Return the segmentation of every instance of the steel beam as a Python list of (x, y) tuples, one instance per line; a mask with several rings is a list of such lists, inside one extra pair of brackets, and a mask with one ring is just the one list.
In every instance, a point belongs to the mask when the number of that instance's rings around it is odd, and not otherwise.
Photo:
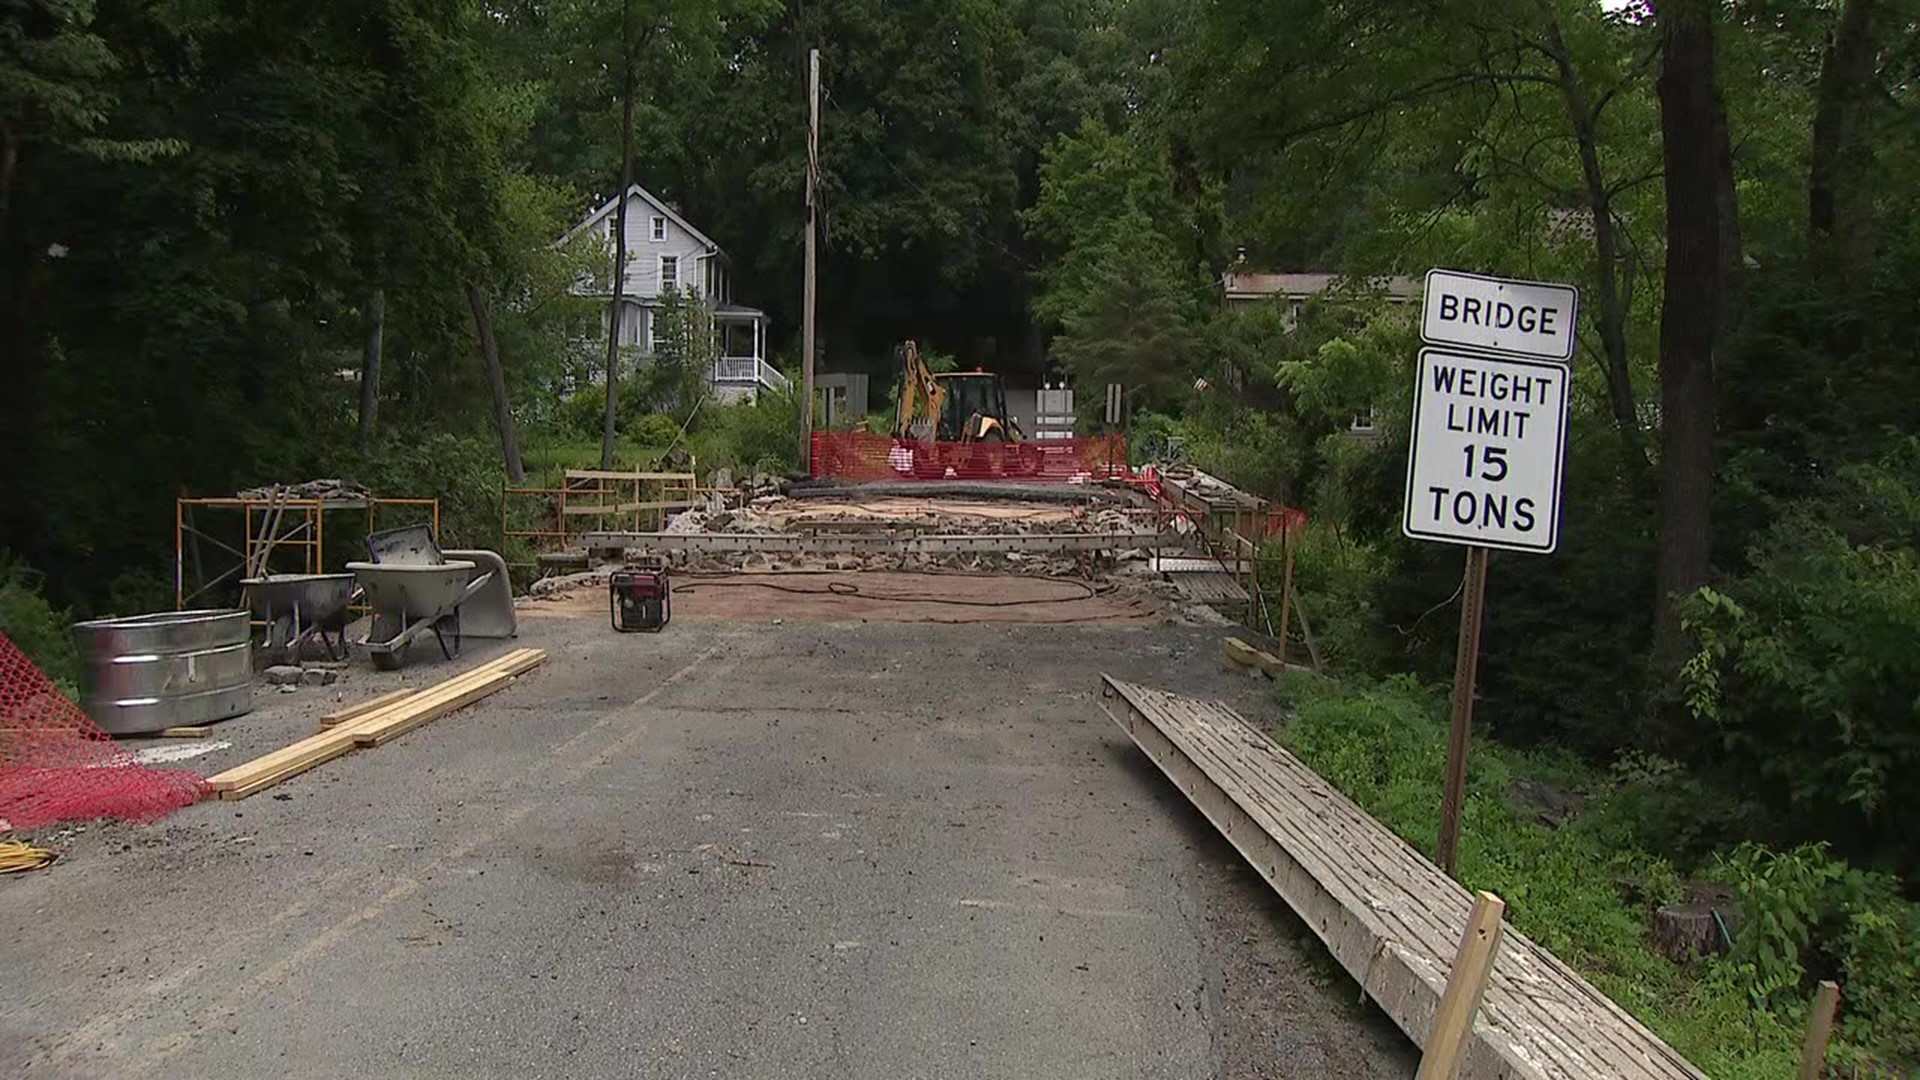
[(803, 535), (788, 533), (680, 533), (607, 531), (584, 533), (580, 541), (590, 548), (627, 548), (651, 551), (686, 551), (712, 553), (827, 554), (971, 554), (1081, 552), (1141, 548), (1172, 542), (1171, 538), (1151, 531), (1072, 533), (944, 534), (909, 536), (860, 535)]

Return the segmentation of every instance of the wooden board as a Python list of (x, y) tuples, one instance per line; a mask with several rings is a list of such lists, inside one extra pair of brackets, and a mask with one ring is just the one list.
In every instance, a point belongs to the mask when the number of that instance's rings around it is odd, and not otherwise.
[(1259, 649), (1240, 639), (1230, 637), (1223, 640), (1223, 658), (1230, 664), (1247, 668), (1270, 677), (1275, 677), (1285, 672), (1312, 672), (1311, 668), (1284, 663), (1274, 654)]
[(1181, 593), (1189, 599), (1209, 603), (1246, 604), (1250, 600), (1246, 590), (1232, 575), (1221, 573), (1192, 572), (1175, 575), (1172, 580)]
[(646, 510), (663, 509), (685, 509), (703, 505), (705, 503), (685, 500), (662, 500), (658, 501), (632, 502), (613, 504), (596, 504), (583, 506), (570, 503), (562, 511), (565, 516), (587, 516), (625, 514)]
[(210, 736), (213, 728), (209, 725), (189, 725), (165, 728), (156, 733), (157, 738), (205, 738)]
[(576, 479), (622, 481), (681, 481), (690, 487), (697, 482), (694, 473), (670, 472), (629, 472), (587, 469), (566, 469), (563, 473), (565, 479), (572, 480)]
[(319, 726), (324, 729), (346, 721), (353, 720), (412, 696), (418, 691), (410, 688), (403, 688), (384, 693), (350, 706), (343, 707), (320, 717)]
[[(1290, 754), (1223, 705), (1186, 698), (1104, 677), (1102, 707), (1306, 922), (1381, 1008), (1418, 1046), (1426, 1046), (1472, 903), (1466, 890)], [(1458, 1075), (1467, 1080), (1590, 1080), (1706, 1080), (1699, 1070), (1547, 950), (1511, 929), (1501, 937), (1480, 1014), (1463, 1050)]]
[(547, 655), (544, 650), (526, 650), (530, 655), (518, 656), (492, 669), (486, 678), (462, 686), (458, 694), (446, 695), (428, 703), (410, 702), (373, 718), (353, 725), (353, 740), (360, 747), (380, 746), (416, 728), (507, 686), (521, 674), (545, 662)]
[[(486, 662), (422, 691), (368, 712), (208, 778), (207, 785), (223, 799), (246, 798), (357, 748), (356, 735), (363, 727), (388, 723), (435, 707), (448, 700), (460, 699), (461, 704), (469, 703), (477, 697), (462, 697), (477, 685), (489, 685), (488, 694), (513, 680), (501, 670), (536, 653), (544, 660), (544, 651), (520, 648)], [(441, 715), (450, 708), (433, 714)]]

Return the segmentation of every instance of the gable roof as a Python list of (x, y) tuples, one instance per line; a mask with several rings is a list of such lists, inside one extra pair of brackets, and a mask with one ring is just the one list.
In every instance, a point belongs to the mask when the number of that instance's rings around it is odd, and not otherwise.
[[(627, 191), (627, 196), (637, 196), (669, 220), (673, 222), (714, 253), (718, 253), (720, 249), (718, 244), (695, 227), (671, 207), (639, 185), (634, 183)], [(594, 225), (613, 212), (621, 200), (617, 197), (609, 200), (572, 229), (560, 241), (565, 243)]]
[(1419, 279), (1400, 277), (1380, 277), (1358, 280), (1334, 273), (1278, 273), (1237, 270), (1230, 270), (1224, 276), (1222, 284), (1227, 298), (1231, 300), (1259, 299), (1280, 295), (1296, 298), (1303, 298), (1328, 292), (1336, 286), (1350, 283), (1382, 292), (1393, 300), (1410, 300), (1422, 295), (1423, 284)]

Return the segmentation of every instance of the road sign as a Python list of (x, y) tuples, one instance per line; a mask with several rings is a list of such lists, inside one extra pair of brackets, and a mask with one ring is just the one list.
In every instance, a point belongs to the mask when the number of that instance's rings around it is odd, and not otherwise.
[(1579, 291), (1571, 286), (1495, 278), (1451, 270), (1431, 269), (1426, 276), (1422, 326), (1422, 339), (1431, 344), (1494, 351), (1567, 362), (1573, 356)]
[(1561, 363), (1430, 348), (1420, 352), (1403, 526), (1405, 534), (1414, 538), (1532, 552), (1552, 552), (1557, 545), (1568, 404), (1568, 368)]

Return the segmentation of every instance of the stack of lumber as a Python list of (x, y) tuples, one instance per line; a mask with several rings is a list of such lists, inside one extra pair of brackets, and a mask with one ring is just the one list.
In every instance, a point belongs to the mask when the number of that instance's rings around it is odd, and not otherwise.
[(516, 649), (424, 690), (391, 692), (322, 719), (323, 729), (319, 733), (208, 778), (207, 785), (223, 799), (242, 799), (358, 748), (380, 746), (405, 733), (489, 695), (513, 682), (519, 675), (542, 664), (548, 656), (543, 649)]

